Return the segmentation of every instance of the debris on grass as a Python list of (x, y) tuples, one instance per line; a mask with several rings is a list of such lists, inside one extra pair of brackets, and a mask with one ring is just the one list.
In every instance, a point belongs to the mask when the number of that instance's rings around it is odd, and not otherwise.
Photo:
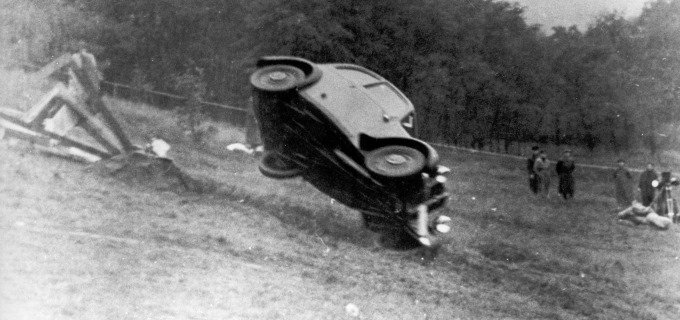
[(109, 176), (130, 184), (147, 186), (154, 189), (174, 191), (179, 193), (188, 192), (204, 193), (211, 189), (210, 183), (192, 178), (178, 167), (174, 163), (171, 159), (139, 151), (130, 153), (117, 155), (108, 159), (104, 159), (92, 165), (90, 170), (103, 176)]
[(354, 303), (350, 303), (345, 306), (345, 311), (347, 315), (354, 318), (358, 318), (360, 315), (360, 310), (357, 305), (353, 304)]
[(246, 145), (242, 143), (233, 143), (231, 144), (230, 144), (226, 147), (228, 151), (233, 152), (239, 152), (249, 154), (255, 154), (262, 153), (265, 151), (264, 150), (263, 146), (257, 146), (253, 148), (250, 146)]
[(132, 151), (134, 147), (102, 99), (102, 94), (100, 86), (101, 76), (94, 56), (85, 51), (74, 54), (65, 54), (44, 67), (34, 76), (40, 79), (65, 75), (66, 80), (57, 82), (50, 91), (44, 94), (38, 102), (25, 111), (21, 111), (17, 108), (0, 108), (0, 125), (2, 132), (0, 136), (7, 136), (28, 141), (43, 151), (54, 154), (89, 162), (95, 162), (100, 159)]

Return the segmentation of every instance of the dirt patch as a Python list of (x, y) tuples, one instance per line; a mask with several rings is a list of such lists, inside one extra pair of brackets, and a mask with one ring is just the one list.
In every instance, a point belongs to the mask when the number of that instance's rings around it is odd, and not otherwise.
[(158, 190), (171, 191), (182, 193), (190, 192), (197, 193), (204, 193), (212, 191), (215, 189), (214, 183), (195, 179), (184, 172), (170, 159), (140, 152), (133, 152), (131, 153), (118, 155), (111, 158), (102, 160), (91, 166), (89, 170), (102, 176), (113, 177), (117, 179), (130, 184), (143, 186)]

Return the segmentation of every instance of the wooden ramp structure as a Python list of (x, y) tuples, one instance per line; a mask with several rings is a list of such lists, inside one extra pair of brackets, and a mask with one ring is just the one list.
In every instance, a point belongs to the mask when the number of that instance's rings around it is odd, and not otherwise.
[(15, 109), (0, 108), (0, 139), (4, 136), (26, 140), (48, 151), (82, 159), (91, 162), (112, 157), (119, 154), (126, 154), (138, 149), (130, 141), (103, 101), (100, 85), (101, 79), (94, 56), (85, 51), (74, 54), (65, 54), (44, 67), (34, 75), (39, 78), (55, 77), (61, 80), (33, 106), (24, 113)]

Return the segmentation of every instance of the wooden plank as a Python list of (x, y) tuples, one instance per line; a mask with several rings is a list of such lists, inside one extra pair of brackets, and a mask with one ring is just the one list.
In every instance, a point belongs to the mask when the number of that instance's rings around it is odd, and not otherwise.
[(59, 98), (64, 100), (70, 109), (74, 111), (85, 120), (79, 125), (84, 129), (111, 154), (120, 154), (122, 150), (111, 142), (106, 139), (108, 129), (106, 125), (97, 118), (96, 116), (74, 99), (66, 94), (62, 94)]
[(41, 79), (47, 78), (56, 72), (72, 64), (72, 54), (63, 54), (63, 55), (52, 61), (39, 70), (38, 72), (33, 74), (34, 77)]
[(126, 152), (130, 152), (135, 149), (131, 142), (113, 115), (102, 100), (99, 73), (96, 67), (96, 61), (93, 55), (86, 52), (81, 52), (79, 68), (73, 68), (74, 73), (79, 82), (85, 90), (88, 96), (86, 100), (87, 104), (94, 113), (99, 113), (108, 127), (116, 138), (122, 147), (122, 151)]
[(92, 104), (96, 105), (98, 110), (99, 110), (100, 114), (119, 141), (123, 148), (123, 152), (131, 152), (135, 150), (135, 148), (113, 115), (99, 96), (91, 101)]
[(100, 95), (101, 88), (100, 87), (100, 83), (101, 79), (99, 71), (96, 65), (96, 60), (94, 56), (86, 51), (82, 51), (80, 54), (81, 62), (81, 69), (83, 72), (83, 76), (79, 79), (83, 85), (87, 87), (90, 93), (93, 94)]
[[(79, 124), (102, 146), (109, 152), (113, 154), (119, 154), (121, 149), (106, 139), (105, 135), (102, 131), (104, 126), (100, 123), (93, 123), (96, 119), (88, 121), (88, 117), (93, 118), (95, 117), (86, 110), (78, 110), (78, 108), (73, 108), (73, 105), (78, 103), (76, 99), (70, 96), (68, 88), (63, 83), (58, 83), (51, 91), (23, 117), (22, 121), (34, 130), (42, 130), (50, 132), (44, 128), (43, 124), (44, 120), (57, 113), (60, 108), (69, 107), (79, 114), (86, 121)], [(60, 136), (64, 136), (63, 132), (51, 132)]]
[(5, 137), (13, 137), (19, 139), (28, 141), (34, 143), (44, 145), (49, 145), (49, 138), (46, 137), (36, 132), (30, 130), (22, 126), (17, 125), (11, 122), (7, 121), (0, 117), (0, 126), (3, 130)]
[(32, 126), (40, 123), (47, 117), (48, 117), (51, 110), (54, 106), (53, 100), (63, 91), (67, 90), (66, 86), (62, 83), (58, 83), (55, 87), (46, 94), (41, 97), (40, 101), (33, 106), (27, 111), (23, 114), (22, 121)]
[[(80, 142), (74, 140), (67, 137), (60, 136), (54, 133), (45, 130), (41, 128), (35, 129), (28, 127), (27, 124), (18, 119), (8, 116), (0, 112), (0, 119), (23, 128), (24, 129), (35, 134), (45, 136), (45, 137), (57, 140), (61, 144), (65, 146), (75, 147), (84, 151), (91, 154), (98, 156), (102, 158), (108, 158), (114, 155), (109, 153), (84, 144)], [(9, 128), (6, 125), (5, 128)]]

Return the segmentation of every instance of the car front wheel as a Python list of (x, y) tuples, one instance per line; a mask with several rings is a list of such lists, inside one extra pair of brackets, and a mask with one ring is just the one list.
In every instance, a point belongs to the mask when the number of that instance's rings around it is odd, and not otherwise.
[(378, 148), (368, 153), (365, 158), (365, 162), (366, 166), (370, 172), (380, 177), (389, 179), (392, 178), (400, 178), (411, 177), (422, 172), (426, 164), (426, 160), (425, 155), (416, 149), (410, 147), (399, 145), (391, 145)]

